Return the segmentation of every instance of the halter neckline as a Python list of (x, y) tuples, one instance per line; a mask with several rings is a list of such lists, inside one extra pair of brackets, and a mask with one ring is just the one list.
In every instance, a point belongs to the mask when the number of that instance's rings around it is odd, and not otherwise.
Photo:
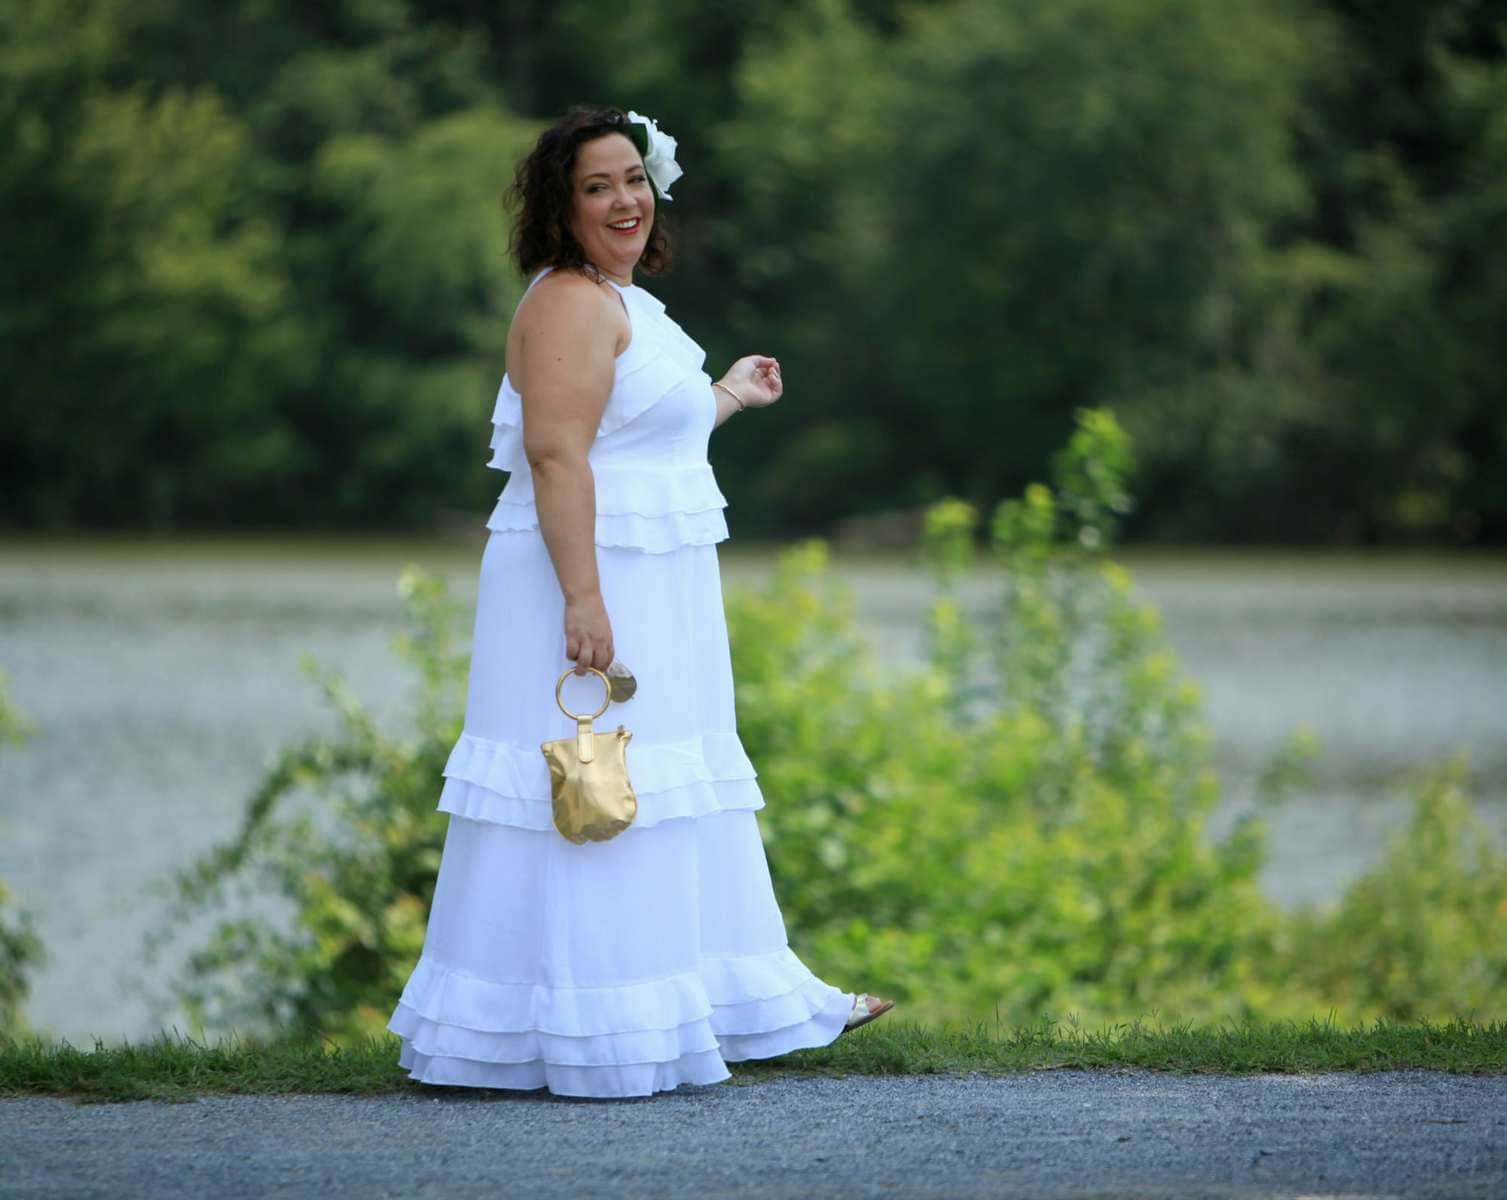
[[(634, 283), (622, 284), (602, 273), (602, 279), (623, 292), (636, 289), (638, 285)], [(535, 274), (529, 282), (528, 287), (530, 288), (546, 275), (559, 268), (552, 265), (543, 268)]]

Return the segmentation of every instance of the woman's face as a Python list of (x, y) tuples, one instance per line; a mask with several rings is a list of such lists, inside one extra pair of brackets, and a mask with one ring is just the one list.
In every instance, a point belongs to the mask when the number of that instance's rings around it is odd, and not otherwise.
[(638, 151), (627, 136), (615, 133), (592, 139), (578, 147), (574, 171), (570, 229), (589, 261), (614, 275), (628, 276), (646, 247), (654, 216), (654, 195)]

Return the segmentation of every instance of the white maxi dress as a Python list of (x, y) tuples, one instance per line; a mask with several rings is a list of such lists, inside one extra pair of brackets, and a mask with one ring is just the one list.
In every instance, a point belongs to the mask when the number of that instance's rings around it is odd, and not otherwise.
[[(618, 658), (636, 675), (639, 692), (596, 720), (599, 730), (625, 724), (633, 733), (626, 758), (640, 807), (634, 824), (610, 841), (572, 845), (553, 828), (549, 775), (539, 744), (575, 731), (555, 703), (555, 683), (566, 668), (562, 594), (537, 519), (530, 471), (523, 455), (521, 397), (504, 376), (493, 417), (492, 467), (512, 472), (486, 525), (490, 531), (482, 557), (464, 728), (448, 759), (437, 807), (450, 815), (422, 952), (387, 1026), (401, 1038), (400, 1065), (425, 1084), (537, 1090), (572, 1096), (627, 1097), (728, 1079), (728, 1063), (832, 1043), (856, 998), (817, 978), (789, 947), (756, 818), (765, 801), (736, 729), (733, 682), (716, 543), (728, 537), (721, 494), (706, 456), (717, 408), (703, 353), (645, 289), (618, 287), (633, 329), (588, 458), (596, 481), (596, 562)], [(571, 675), (563, 695), (572, 711), (596, 711), (603, 694), (599, 678)]]

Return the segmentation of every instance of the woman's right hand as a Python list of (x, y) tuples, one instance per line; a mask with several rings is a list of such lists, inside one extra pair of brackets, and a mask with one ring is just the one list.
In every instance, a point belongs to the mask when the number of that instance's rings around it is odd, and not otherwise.
[(566, 602), (564, 624), (566, 643), (566, 657), (577, 662), (576, 675), (584, 675), (589, 667), (605, 672), (614, 659), (613, 634), (603, 598), (598, 594)]

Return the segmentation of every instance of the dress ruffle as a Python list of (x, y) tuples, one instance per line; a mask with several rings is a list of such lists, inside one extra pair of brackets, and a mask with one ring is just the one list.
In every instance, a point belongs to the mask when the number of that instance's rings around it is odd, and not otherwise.
[(498, 982), (459, 971), (421, 955), (387, 1028), (405, 1040), (400, 1064), (421, 1082), (491, 1087), (538, 1088), (576, 1096), (645, 1095), (686, 1082), (709, 1083), (729, 1078), (725, 1063), (828, 1044), (836, 1037), (850, 1010), (851, 997), (817, 979), (787, 945), (770, 953), (702, 958), (697, 971), (609, 987), (559, 987), (529, 982)]
[(713, 1050), (684, 1056), (670, 1063), (648, 1063), (606, 1067), (576, 1067), (533, 1061), (522, 1063), (483, 1063), (465, 1059), (426, 1055), (417, 1051), (411, 1042), (403, 1041), (397, 1064), (408, 1071), (410, 1078), (427, 1084), (529, 1090), (548, 1087), (553, 1094), (581, 1097), (606, 1098), (645, 1096), (675, 1088), (682, 1084), (712, 1084), (731, 1077), (723, 1059)]
[[(629, 463), (609, 463), (593, 466), (596, 500), (595, 543), (600, 546), (632, 548), (651, 553), (666, 553), (682, 545), (717, 543), (729, 537), (724, 510), (728, 506), (709, 463), (682, 466), (640, 465)], [(532, 530), (539, 527), (532, 472), (526, 467), (512, 474), (485, 525), (492, 531)]]
[[(720, 489), (710, 464), (704, 462), (682, 465), (615, 463), (592, 464), (597, 513), (610, 515), (633, 514), (648, 517), (697, 513), (726, 507), (727, 501)], [(510, 477), (499, 499), (500, 504), (533, 508), (536, 496), (532, 473), (526, 470)]]
[[(669, 819), (700, 816), (714, 812), (737, 810), (757, 810), (764, 807), (764, 800), (756, 782), (749, 780), (690, 784), (651, 795), (635, 789), (638, 800), (637, 815), (625, 833), (647, 828)], [(478, 820), (536, 830), (553, 829), (551, 801), (502, 795), (465, 780), (447, 779), (440, 792), (437, 810)]]
[[(724, 515), (719, 509), (695, 514), (669, 514), (651, 518), (638, 514), (597, 514), (594, 541), (598, 547), (632, 549), (647, 553), (668, 553), (682, 546), (715, 544), (728, 539), (729, 531)], [(486, 522), (487, 529), (498, 532), (531, 531), (538, 528), (537, 514), (533, 508), (507, 505), (500, 502)]]
[[(694, 739), (629, 745), (629, 772), (639, 804), (637, 817), (624, 835), (674, 818), (699, 816), (724, 810), (758, 810), (765, 802), (756, 781), (756, 773), (736, 733), (710, 733)], [(462, 732), (443, 769), (446, 780), (437, 803), (438, 810), (478, 820), (536, 830), (553, 830), (551, 791), (548, 767), (538, 747), (516, 747)]]
[[(597, 431), (598, 439), (614, 432), (649, 410), (692, 373), (683, 363), (666, 357), (653, 338), (646, 333), (641, 340), (636, 334), (634, 343), (617, 360), (613, 394), (604, 410)], [(499, 470), (527, 472), (527, 461), (523, 452), (523, 417), (522, 398), (505, 375), (500, 386), (492, 417), (491, 458), (485, 465)]]

